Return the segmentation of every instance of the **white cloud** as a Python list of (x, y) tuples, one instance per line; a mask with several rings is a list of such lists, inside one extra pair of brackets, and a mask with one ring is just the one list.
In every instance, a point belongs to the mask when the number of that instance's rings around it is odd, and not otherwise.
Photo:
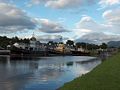
[(36, 4), (42, 4), (40, 3), (47, 1), (45, 0), (31, 0), (31, 3)]
[(109, 10), (104, 12), (103, 15), (104, 20), (105, 18), (106, 25), (110, 32), (120, 33), (120, 8), (116, 8), (118, 9)]
[(99, 23), (97, 22), (92, 18), (88, 16), (83, 16), (80, 21), (76, 24), (77, 29), (82, 30), (91, 30), (93, 32), (110, 32), (120, 34), (120, 10), (118, 7), (117, 9), (109, 10), (104, 12), (103, 15), (103, 23)]
[(0, 3), (6, 3), (10, 1), (11, 0), (0, 0)]
[(96, 3), (96, 1), (94, 0), (48, 0), (50, 1), (46, 2), (45, 6), (59, 9), (64, 8), (71, 8), (84, 6), (88, 5), (92, 5)]
[(9, 4), (7, 3), (12, 4), (13, 4), (14, 0), (0, 0), (0, 3), (4, 3)]
[(99, 44), (104, 43), (102, 42), (106, 43), (110, 41), (119, 41), (120, 39), (120, 35), (111, 35), (103, 33), (99, 33), (93, 32), (95, 33), (89, 33), (85, 35), (84, 35), (81, 37), (77, 39), (76, 38), (76, 42), (86, 42), (90, 43)]
[(82, 36), (92, 32), (91, 30), (87, 29), (75, 29), (74, 28), (73, 33), (75, 33), (75, 35), (73, 39), (74, 40)]
[[(104, 12), (103, 15), (103, 23), (99, 23), (95, 21), (95, 20), (88, 16), (83, 16), (80, 21), (76, 24), (75, 34), (80, 37), (82, 38), (79, 39), (77, 39), (77, 40), (89, 42), (93, 43), (97, 43), (106, 42), (114, 40), (120, 40), (120, 10), (118, 7), (117, 9), (109, 10)], [(107, 35), (104, 33), (109, 33), (116, 34), (116, 36), (114, 35)], [(81, 36), (82, 34), (82, 37)]]
[(120, 8), (117, 8), (117, 9), (105, 11), (103, 14), (103, 18), (107, 21), (108, 24), (113, 25), (120, 25)]
[(68, 39), (69, 38), (63, 37), (60, 35), (41, 35), (43, 36), (38, 36), (37, 39), (42, 42), (47, 42), (52, 41), (57, 42), (61, 42), (61, 38), (60, 40), (61, 36), (63, 41)]
[(100, 4), (102, 8), (103, 8), (114, 5), (119, 4), (120, 4), (120, 0), (100, 0), (99, 4)]
[(68, 30), (64, 28), (61, 24), (47, 19), (42, 19), (38, 20), (40, 24), (39, 32), (40, 31), (46, 33), (57, 33), (68, 32)]
[(44, 3), (45, 6), (48, 7), (59, 9), (63, 8), (67, 8), (80, 7), (86, 5), (93, 5), (95, 2), (95, 0), (31, 0), (29, 4), (34, 5), (40, 5), (38, 4)]
[(88, 16), (83, 16), (80, 21), (76, 24), (76, 28), (80, 30), (84, 30), (95, 31), (99, 31), (100, 32), (105, 30), (105, 26), (102, 24), (97, 23), (97, 22), (90, 17)]
[(2, 33), (6, 32), (7, 34), (7, 32), (11, 33), (9, 32), (13, 33), (19, 31), (21, 31), (27, 29), (34, 29), (36, 25), (35, 24), (33, 20), (25, 13), (27, 12), (25, 12), (13, 5), (5, 3), (0, 3), (0, 32)]
[(27, 5), (27, 6), (38, 5), (43, 4), (41, 3), (46, 3), (47, 1), (51, 1), (49, 0), (30, 0)]
[(51, 0), (53, 1), (48, 1), (46, 4), (46, 6), (54, 8), (62, 8), (75, 7), (81, 5), (83, 2), (83, 0), (59, 0), (55, 1)]
[(19, 31), (19, 32), (27, 30), (32, 30), (36, 28), (39, 28), (39, 31), (46, 33), (57, 33), (68, 32), (67, 28), (66, 30), (65, 27), (58, 22), (53, 21), (46, 19), (40, 19), (38, 20), (37, 18), (37, 20), (28, 16), (26, 12), (22, 10), (11, 4), (4, 3), (0, 3), (0, 31), (1, 35), (3, 33), (15, 33)]
[(40, 4), (51, 0), (31, 0), (30, 2), (33, 4)]

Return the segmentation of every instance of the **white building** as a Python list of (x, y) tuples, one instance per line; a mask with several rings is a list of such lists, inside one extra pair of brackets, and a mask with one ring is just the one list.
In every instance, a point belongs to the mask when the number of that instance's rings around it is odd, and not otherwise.
[(21, 43), (17, 43), (13, 44), (14, 46), (18, 48), (25, 49), (33, 51), (45, 51), (46, 50), (46, 46), (43, 44), (39, 42), (41, 41), (36, 41), (38, 40), (34, 37), (34, 33), (33, 35), (30, 39), (30, 44)]
[(24, 49), (28, 49), (29, 48), (29, 44), (21, 43), (15, 43), (12, 45), (18, 48)]
[(67, 53), (71, 51), (71, 48), (68, 47), (64, 44), (58, 44), (56, 48), (55, 49), (56, 51), (63, 52)]

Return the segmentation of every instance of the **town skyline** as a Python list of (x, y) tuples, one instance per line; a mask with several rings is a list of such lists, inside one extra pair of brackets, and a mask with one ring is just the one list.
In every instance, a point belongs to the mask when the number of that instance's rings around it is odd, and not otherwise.
[(37, 39), (41, 41), (48, 41), (52, 40), (54, 41), (58, 40), (62, 35), (64, 41), (69, 39), (78, 42), (89, 42), (98, 44), (101, 43), (106, 43), (110, 41), (119, 41), (120, 39), (120, 26), (119, 28), (120, 22), (120, 0), (0, 0), (0, 12), (1, 10), (0, 17), (0, 36), (6, 36), (10, 37), (17, 36), (21, 38), (30, 38), (33, 32), (34, 32)]

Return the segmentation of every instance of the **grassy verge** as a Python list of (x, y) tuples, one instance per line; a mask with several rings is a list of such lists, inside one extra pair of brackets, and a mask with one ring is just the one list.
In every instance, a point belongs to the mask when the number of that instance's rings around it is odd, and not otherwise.
[(120, 53), (119, 53), (115, 55), (111, 57), (110, 57), (105, 61), (94, 69), (89, 73), (78, 78), (77, 78), (71, 82), (67, 83), (62, 87), (58, 90), (120, 90)]

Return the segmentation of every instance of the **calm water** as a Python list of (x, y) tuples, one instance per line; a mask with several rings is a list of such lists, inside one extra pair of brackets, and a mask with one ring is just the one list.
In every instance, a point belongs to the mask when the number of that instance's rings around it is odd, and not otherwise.
[[(10, 60), (9, 57), (0, 57), (0, 90), (54, 90), (61, 86), (65, 83), (70, 81), (81, 75), (86, 73), (90, 71), (99, 64), (102, 62), (99, 60), (94, 59), (94, 57), (75, 56), (59, 56), (57, 57), (46, 57), (34, 59), (30, 59), (24, 60), (26, 59), (18, 60)], [(95, 60), (92, 60), (93, 59)]]

